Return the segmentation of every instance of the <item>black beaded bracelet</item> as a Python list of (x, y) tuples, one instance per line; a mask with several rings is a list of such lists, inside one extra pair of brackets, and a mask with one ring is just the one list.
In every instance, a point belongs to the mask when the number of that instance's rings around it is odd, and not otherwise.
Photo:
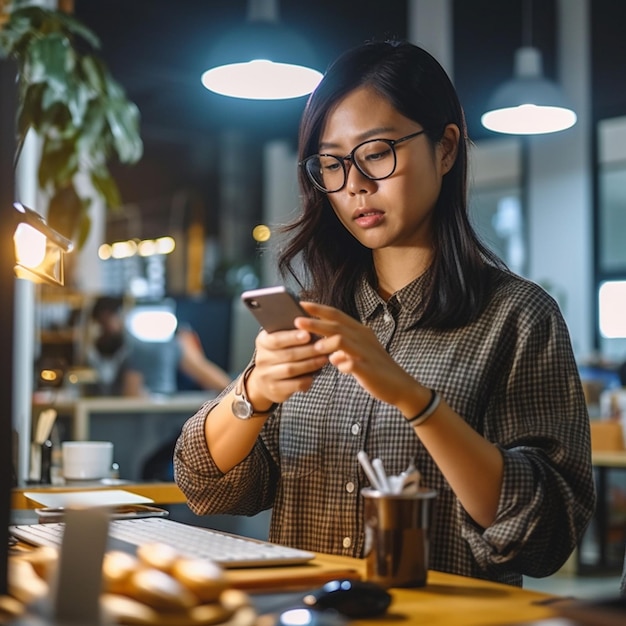
[(435, 390), (431, 390), (431, 397), (428, 403), (425, 408), (412, 418), (407, 420), (410, 425), (414, 427), (424, 423), (428, 419), (431, 417), (438, 407), (441, 401), (441, 397)]

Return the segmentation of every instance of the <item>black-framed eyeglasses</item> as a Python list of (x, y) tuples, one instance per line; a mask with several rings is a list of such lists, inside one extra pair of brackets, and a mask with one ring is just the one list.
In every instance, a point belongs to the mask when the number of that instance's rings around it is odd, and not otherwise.
[(314, 186), (324, 193), (334, 193), (339, 191), (345, 186), (349, 169), (345, 162), (353, 163), (361, 174), (371, 180), (382, 180), (391, 176), (395, 171), (397, 164), (396, 146), (401, 143), (425, 133), (426, 128), (396, 140), (376, 138), (365, 141), (358, 145), (347, 155), (342, 157), (330, 154), (317, 154), (309, 156), (300, 162), (298, 166), (303, 167)]

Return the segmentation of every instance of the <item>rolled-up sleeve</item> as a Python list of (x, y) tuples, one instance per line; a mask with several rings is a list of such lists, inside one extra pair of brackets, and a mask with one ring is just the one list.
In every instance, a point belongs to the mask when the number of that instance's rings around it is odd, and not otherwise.
[(229, 391), (230, 386), (216, 399), (203, 405), (198, 412), (185, 423), (176, 444), (174, 455), (174, 476), (177, 484), (186, 496), (188, 505), (193, 512), (200, 515), (211, 514), (221, 514), (254, 515), (272, 506), (276, 488), (277, 467), (266, 445), (266, 438), (262, 436), (258, 438), (250, 454), (240, 463), (225, 474), (217, 467), (208, 449), (205, 436), (205, 421), (210, 418), (210, 412)]
[(505, 375), (506, 382), (501, 395), (496, 394), (485, 421), (485, 437), (497, 443), (503, 455), (504, 469), (501, 494), (496, 519), (487, 529), (478, 528), (463, 512), (462, 533), (480, 567), (489, 570), (509, 569), (534, 577), (548, 576), (561, 567), (579, 542), (596, 506), (590, 448), (589, 421), (583, 393), (564, 321), (557, 310), (529, 326), (528, 333), (520, 336), (510, 369)]

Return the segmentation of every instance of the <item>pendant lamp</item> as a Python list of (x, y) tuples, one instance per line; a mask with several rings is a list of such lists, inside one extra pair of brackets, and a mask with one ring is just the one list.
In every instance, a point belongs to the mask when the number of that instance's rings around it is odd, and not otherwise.
[(315, 56), (311, 47), (300, 35), (279, 21), (277, 0), (248, 0), (248, 18), (244, 24), (227, 33), (217, 41), (210, 59), (210, 68), (202, 74), (202, 83), (207, 89), (222, 95), (238, 98), (265, 100), (289, 99), (306, 95), (312, 92), (322, 78), (322, 73), (315, 68)]
[[(485, 128), (500, 133), (524, 135), (551, 133), (564, 130), (574, 125), (577, 119), (576, 114), (567, 103), (566, 99), (557, 85), (543, 76), (541, 52), (530, 44), (517, 49), (515, 56), (515, 71), (513, 79), (505, 83), (495, 92), (490, 101), (488, 111), (482, 115), (481, 122)], [(525, 3), (527, 22), (528, 41), (530, 38), (532, 3), (528, 0)]]

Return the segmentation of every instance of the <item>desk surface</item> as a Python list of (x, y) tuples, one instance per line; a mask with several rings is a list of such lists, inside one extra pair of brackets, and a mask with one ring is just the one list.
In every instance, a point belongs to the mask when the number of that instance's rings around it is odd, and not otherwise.
[[(536, 621), (556, 616), (551, 607), (560, 598), (546, 594), (511, 586), (434, 571), (428, 573), (428, 584), (422, 588), (390, 590), (393, 600), (387, 614), (374, 622), (410, 626), (452, 626), (504, 626)], [(362, 577), (365, 571), (364, 560), (319, 554), (311, 564), (303, 566), (238, 570), (227, 570), (226, 575), (232, 585), (250, 592), (269, 591), (282, 591), (295, 588), (309, 589), (323, 584), (324, 580), (350, 575)], [(374, 623), (372, 619), (350, 621), (354, 625), (370, 626)]]
[[(429, 571), (427, 585), (421, 588), (405, 589), (389, 589), (393, 600), (385, 615), (375, 619), (350, 620), (350, 624), (356, 626), (372, 626), (376, 624), (387, 624), (395, 626), (528, 626), (532, 624), (572, 624), (568, 621), (552, 621), (558, 615), (556, 607), (566, 600), (559, 597), (500, 584), (433, 571)], [(358, 559), (319, 554), (310, 565), (298, 567), (268, 568), (257, 568), (253, 570), (227, 570), (227, 576), (232, 587), (245, 589), (250, 593), (256, 593), (251, 581), (255, 576), (258, 581), (265, 581), (260, 586), (262, 591), (269, 591), (268, 581), (309, 581), (308, 585), (301, 587), (300, 592), (320, 585), (302, 572), (306, 569), (324, 571), (332, 577), (333, 572), (355, 569), (362, 572), (364, 568), (363, 562)], [(282, 600), (288, 595), (283, 592), (296, 587), (284, 587), (280, 585), (274, 591), (280, 594), (275, 597), (265, 595), (257, 597), (263, 607), (263, 613), (276, 614), (293, 606), (293, 593), (290, 600)], [(270, 609), (264, 601), (269, 600)]]
[(83, 486), (68, 485), (50, 486), (36, 486), (20, 487), (12, 489), (12, 509), (17, 510), (38, 508), (39, 504), (25, 497), (24, 492), (62, 492), (101, 489), (122, 489), (151, 499), (156, 504), (178, 504), (186, 502), (186, 498), (176, 484), (172, 482), (162, 482), (130, 483), (122, 482), (118, 484), (105, 485), (94, 483)]
[[(562, 599), (557, 596), (497, 583), (434, 571), (429, 571), (426, 587), (409, 589), (391, 588), (392, 603), (386, 615), (376, 620), (355, 620), (350, 622), (356, 626), (370, 626), (374, 623), (410, 626), (452, 626), (503, 626), (533, 623), (556, 616), (554, 609)], [(283, 593), (293, 591), (302, 591), (320, 586), (329, 580), (346, 577), (364, 578), (365, 574), (365, 560), (324, 554), (317, 554), (314, 560), (307, 565), (224, 570), (230, 585), (250, 593)], [(285, 610), (289, 606), (277, 606), (273, 611)]]

